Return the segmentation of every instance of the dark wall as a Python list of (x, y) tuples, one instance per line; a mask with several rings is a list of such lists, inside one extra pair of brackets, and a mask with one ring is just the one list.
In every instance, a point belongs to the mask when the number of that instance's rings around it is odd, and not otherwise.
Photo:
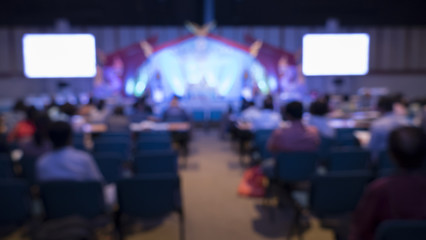
[(202, 16), (202, 1), (196, 0), (121, 0), (119, 1), (107, 0), (6, 0), (1, 0), (0, 7), (0, 25), (53, 25), (56, 19), (61, 18), (65, 18), (73, 25), (181, 25), (188, 20), (197, 22), (201, 22)]

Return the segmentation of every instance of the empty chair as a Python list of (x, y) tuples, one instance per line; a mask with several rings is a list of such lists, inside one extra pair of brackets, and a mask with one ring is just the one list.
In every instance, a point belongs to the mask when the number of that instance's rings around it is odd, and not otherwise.
[(156, 141), (154, 142), (163, 141), (171, 141), (170, 131), (158, 131), (154, 130), (152, 131), (142, 131), (138, 133), (138, 141)]
[(136, 146), (136, 152), (141, 152), (153, 150), (171, 150), (172, 148), (172, 144), (170, 140), (161, 140), (157, 141), (151, 140), (145, 140), (143, 141), (139, 141)]
[(192, 113), (192, 121), (195, 123), (203, 123), (205, 120), (205, 114), (204, 110), (193, 110)]
[(90, 219), (103, 214), (105, 210), (105, 206), (102, 186), (100, 182), (92, 181), (85, 181), (81, 182), (77, 181), (51, 181), (47, 182), (44, 182), (40, 184), (41, 195), (47, 219), (59, 218), (76, 215)]
[(334, 142), (334, 140), (330, 138), (325, 137), (321, 137), (321, 140), (320, 145), (318, 151), (318, 155), (321, 163), (325, 163), (330, 156), (330, 152), (333, 146)]
[(385, 151), (384, 151), (379, 154), (378, 165), (378, 169), (379, 171), (395, 169), (396, 167), (390, 158), (389, 153)]
[(37, 158), (30, 156), (28, 156), (24, 155), (21, 159), (20, 161), (22, 169), (22, 174), (25, 179), (32, 185), (36, 183), (36, 164)]
[(13, 168), (13, 164), (8, 154), (0, 154), (0, 179), (4, 179), (13, 178), (14, 176)]
[(103, 152), (111, 153), (115, 153), (119, 154), (123, 157), (121, 158), (126, 158), (129, 156), (130, 150), (130, 145), (128, 141), (116, 141), (104, 140), (106, 141), (100, 140), (98, 140), (94, 142), (94, 146), (93, 151), (95, 153), (105, 153)]
[(310, 209), (313, 214), (319, 218), (330, 217), (346, 214), (354, 210), (364, 191), (364, 189), (372, 178), (372, 175), (367, 171), (353, 171), (349, 172), (329, 173), (322, 176), (315, 176), (312, 180), (310, 199)]
[(337, 128), (336, 131), (336, 144), (342, 146), (358, 146), (359, 144), (359, 143), (354, 134), (354, 131), (358, 130), (362, 130), (358, 128)]
[(389, 220), (381, 223), (376, 231), (375, 240), (402, 240), (400, 239), (407, 240), (424, 240), (426, 235), (426, 221), (414, 220)]
[(14, 180), (4, 180), (0, 181), (0, 190), (1, 194), (0, 201), (0, 226), (6, 226), (20, 225), (30, 218), (30, 208), (31, 204), (29, 184), (21, 180), (12, 179)]
[[(167, 216), (170, 213), (175, 212), (179, 214), (180, 224), (180, 235), (181, 239), (184, 239), (183, 214), (182, 208), (179, 177), (175, 174), (159, 175), (146, 176), (129, 179), (123, 179), (117, 183), (117, 191), (119, 207), (119, 216), (126, 215), (131, 217), (135, 217), (145, 219), (149, 219)], [(123, 237), (121, 222), (119, 217), (118, 226), (121, 237)]]
[(212, 110), (211, 112), (210, 110), (209, 116), (210, 114), (209, 118), (210, 122), (216, 122), (216, 123), (221, 121), (223, 113), (221, 110)]
[(128, 131), (120, 131), (118, 132), (105, 132), (101, 133), (97, 136), (95, 137), (100, 138), (109, 138), (107, 139), (114, 138), (121, 138), (130, 139), (130, 132)]
[(273, 131), (274, 130), (257, 130), (254, 135), (254, 139), (255, 147), (258, 151), (260, 155), (261, 158), (264, 159), (272, 157), (272, 154), (268, 151), (267, 147), (267, 143)]
[(283, 181), (287, 183), (306, 181), (311, 179), (315, 172), (318, 155), (314, 152), (287, 152), (279, 154), (276, 158), (276, 176), (278, 180)]
[(172, 174), (176, 174), (177, 172), (178, 158), (177, 153), (171, 150), (165, 151), (162, 150), (158, 151), (148, 151), (140, 153), (135, 156), (135, 170), (137, 175), (165, 173)]
[(363, 170), (367, 169), (370, 158), (370, 154), (368, 151), (358, 148), (354, 148), (351, 147), (347, 148), (335, 148), (331, 150), (330, 159), (328, 165), (328, 171), (344, 171), (359, 170)]
[(109, 183), (115, 182), (122, 178), (123, 164), (124, 160), (125, 160), (122, 155), (123, 154), (112, 152), (99, 152), (93, 154), (94, 159), (97, 163), (98, 167), (102, 174), (106, 182)]

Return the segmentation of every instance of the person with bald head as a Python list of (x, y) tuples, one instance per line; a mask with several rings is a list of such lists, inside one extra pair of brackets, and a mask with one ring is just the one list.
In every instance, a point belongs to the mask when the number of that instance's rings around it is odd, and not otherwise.
[(412, 127), (400, 127), (391, 132), (388, 139), (389, 153), (397, 168), (397, 170), (391, 176), (378, 179), (370, 184), (367, 188), (354, 213), (349, 238), (349, 240), (370, 240), (374, 239), (375, 232), (380, 223), (387, 220), (426, 220), (426, 176), (422, 169), (426, 154), (426, 135), (420, 128)]

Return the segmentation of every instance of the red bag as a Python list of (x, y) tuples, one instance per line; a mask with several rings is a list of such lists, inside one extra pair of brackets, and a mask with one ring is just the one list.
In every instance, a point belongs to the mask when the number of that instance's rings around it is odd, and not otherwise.
[(238, 187), (238, 194), (243, 196), (254, 197), (263, 197), (265, 194), (265, 187), (263, 183), (264, 177), (260, 167), (259, 166), (255, 166), (250, 168), (245, 171), (242, 179)]

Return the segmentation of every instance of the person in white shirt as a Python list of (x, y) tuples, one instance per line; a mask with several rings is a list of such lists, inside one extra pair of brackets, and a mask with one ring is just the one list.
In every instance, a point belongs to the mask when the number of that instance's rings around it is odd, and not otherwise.
[(253, 131), (260, 130), (270, 129), (271, 130), (278, 128), (282, 120), (281, 115), (273, 110), (274, 108), (272, 95), (268, 95), (265, 99), (263, 103), (263, 109), (253, 116), (253, 118), (251, 122), (252, 123)]
[(335, 131), (328, 123), (328, 117), (327, 119), (326, 115), (328, 112), (328, 108), (327, 104), (321, 101), (316, 101), (312, 103), (311, 104), (309, 110), (310, 114), (311, 114), (308, 121), (308, 124), (314, 126), (319, 130), (320, 136), (327, 138), (334, 138), (335, 136)]

